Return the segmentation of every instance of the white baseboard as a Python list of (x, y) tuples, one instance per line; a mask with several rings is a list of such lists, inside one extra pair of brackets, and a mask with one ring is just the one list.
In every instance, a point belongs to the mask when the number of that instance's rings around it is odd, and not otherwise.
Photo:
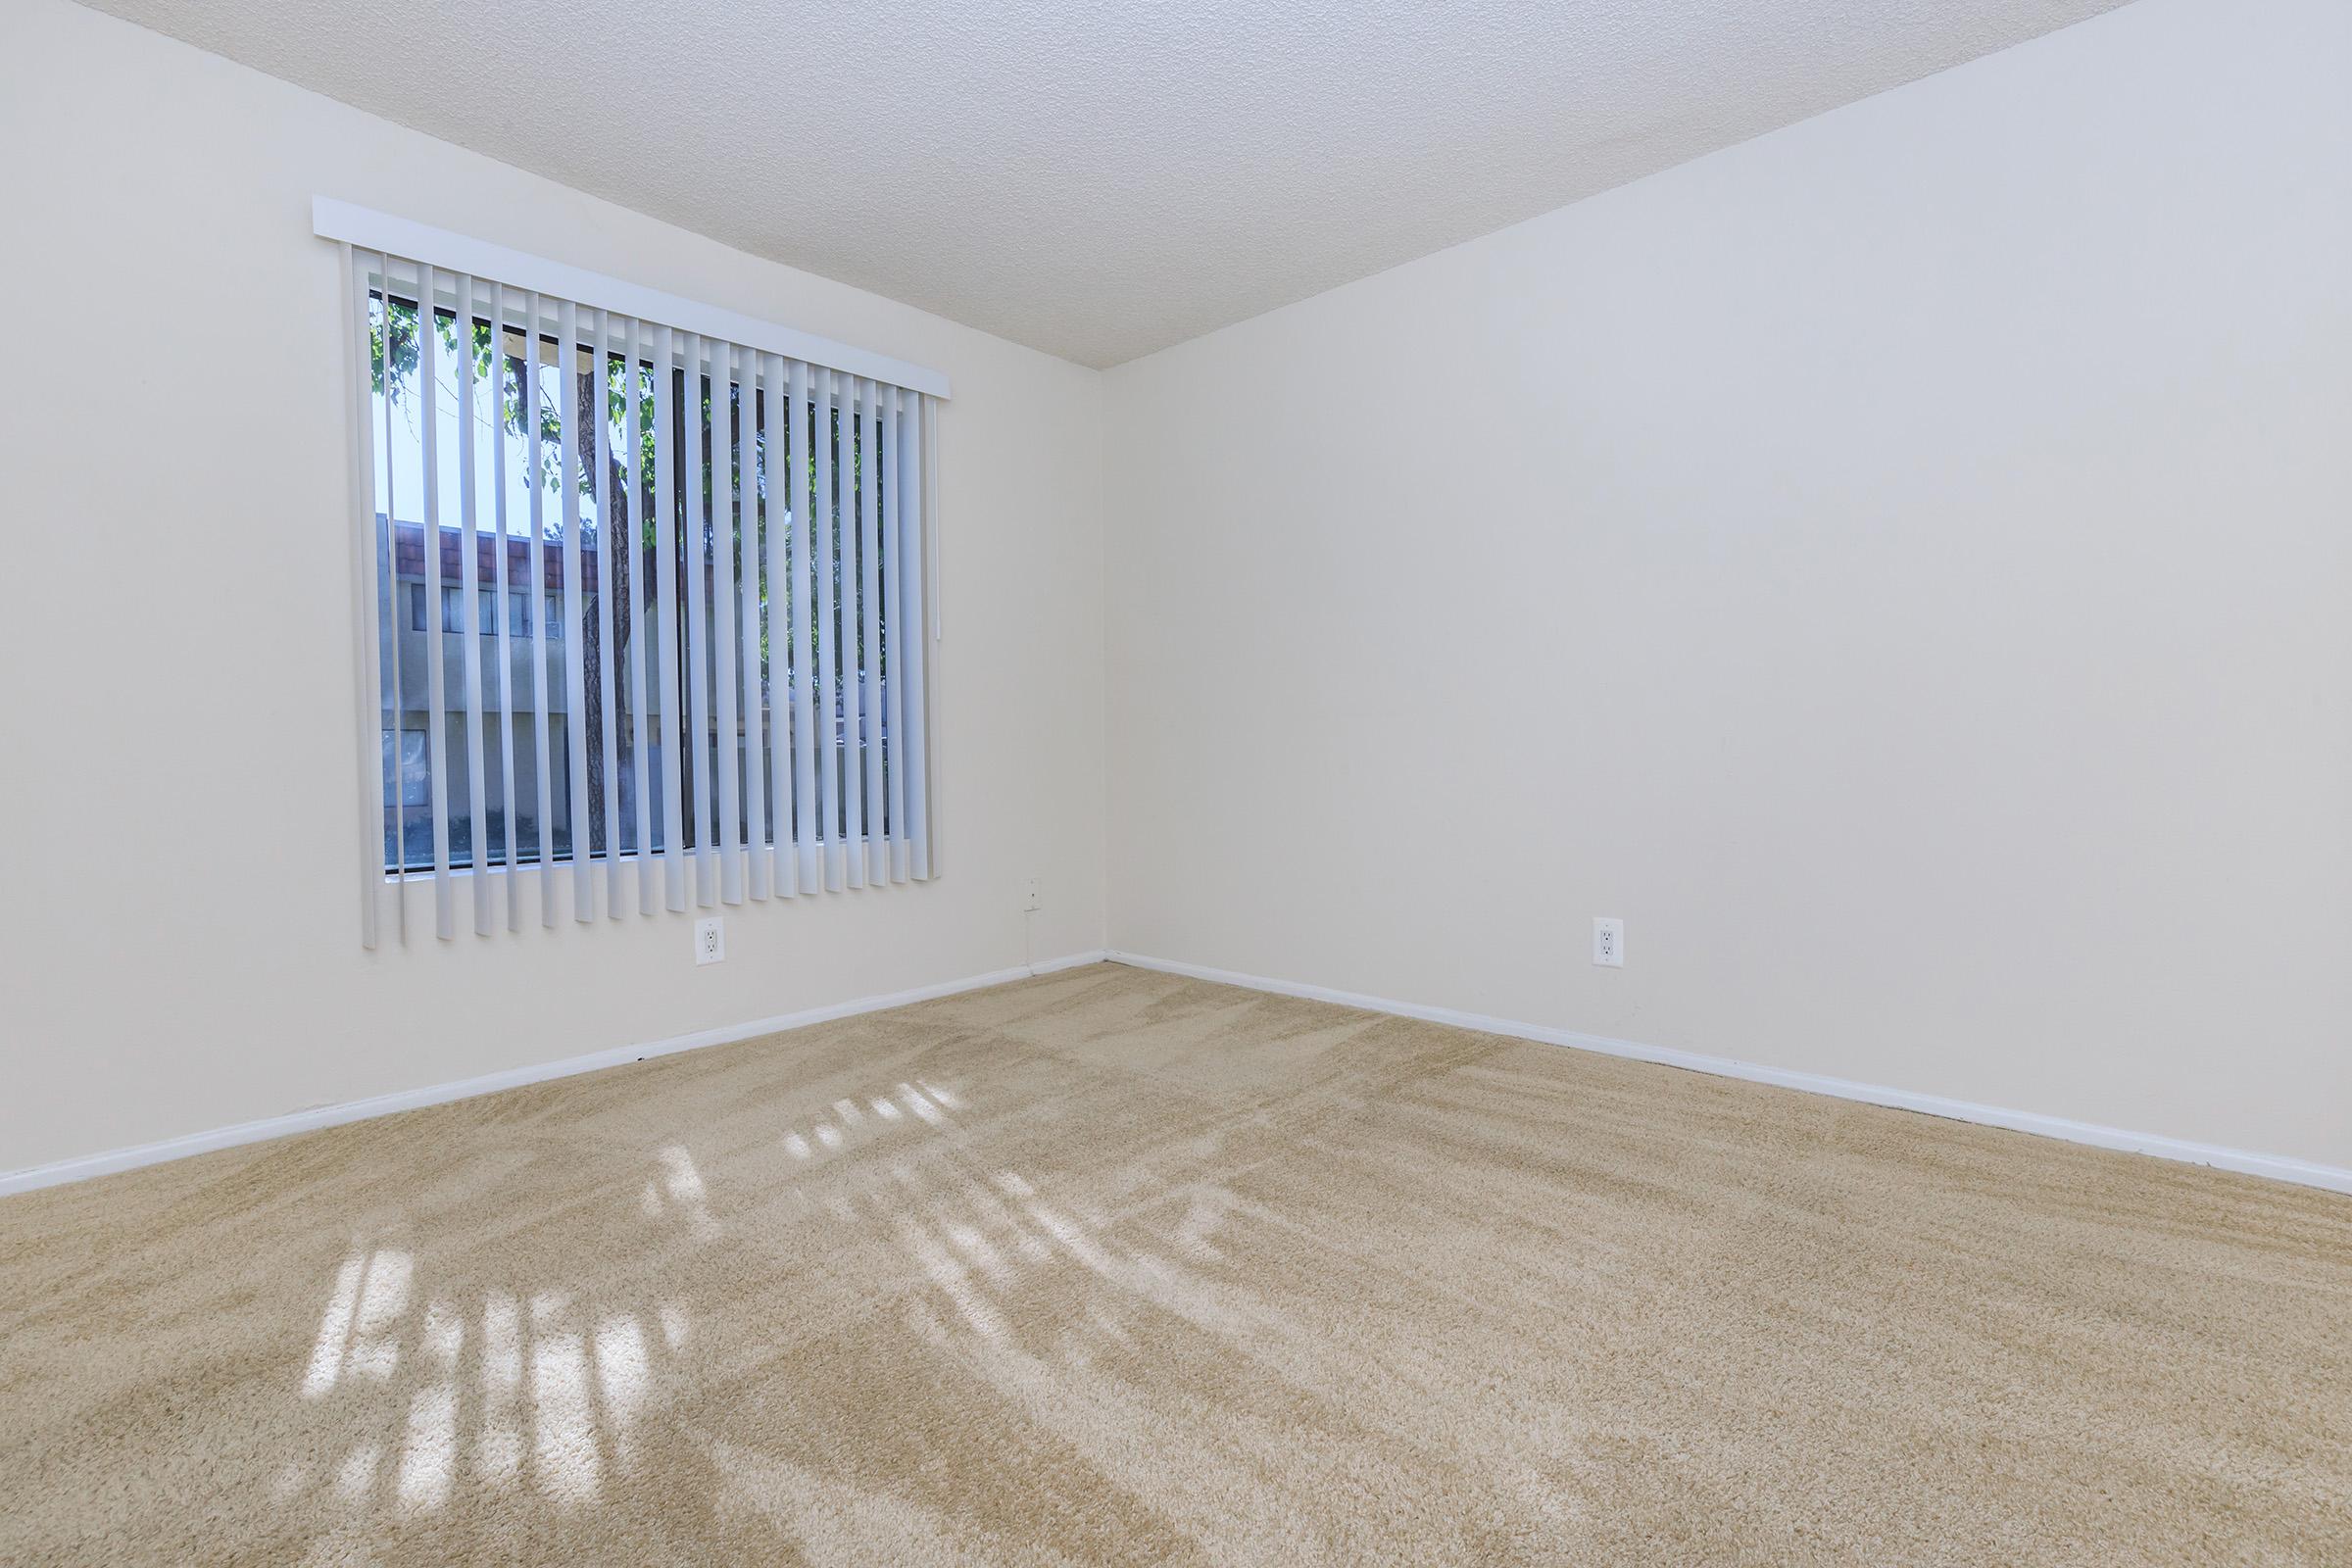
[(1101, 961), (1107, 956), (1099, 949), (885, 995), (859, 999), (637, 1045), (626, 1046), (462, 1080), (324, 1106), (0, 1174), (0, 1197), (108, 1174), (231, 1147), (265, 1141), (620, 1065), (637, 1060), (796, 1029), (851, 1015), (875, 1011)]
[(2285, 1156), (2253, 1152), (1809, 1073), (1800, 1072), (1534, 1024), (1114, 951), (1105, 954), (1110, 961), (1260, 991), (1307, 999), (1796, 1090), (2252, 1175), (2352, 1195), (2352, 1170)]
[(1097, 950), (911, 989), (427, 1087), (339, 1103), (0, 1174), (0, 1197), (187, 1156), (473, 1097), (703, 1047), (731, 1043), (1105, 960), (1280, 995), (1292, 996), (1934, 1115), (2352, 1194), (2352, 1171), (2287, 1156), (2259, 1153), (1736, 1060), (1496, 1017), (1120, 952)]

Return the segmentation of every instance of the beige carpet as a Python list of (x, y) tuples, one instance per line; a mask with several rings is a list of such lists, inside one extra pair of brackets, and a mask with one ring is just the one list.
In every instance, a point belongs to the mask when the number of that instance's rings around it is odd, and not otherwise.
[(1107, 965), (0, 1201), (0, 1563), (708, 1562), (2352, 1564), (2352, 1200), (2310, 1191)]

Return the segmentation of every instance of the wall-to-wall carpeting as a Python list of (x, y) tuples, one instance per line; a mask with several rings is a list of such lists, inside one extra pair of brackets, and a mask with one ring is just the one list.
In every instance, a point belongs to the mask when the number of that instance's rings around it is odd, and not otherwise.
[(2352, 1554), (2352, 1201), (2338, 1196), (1114, 966), (1098, 967), (0, 1201), (0, 1559), (11, 1563), (561, 1561), (1350, 1563), (2345, 1562)]

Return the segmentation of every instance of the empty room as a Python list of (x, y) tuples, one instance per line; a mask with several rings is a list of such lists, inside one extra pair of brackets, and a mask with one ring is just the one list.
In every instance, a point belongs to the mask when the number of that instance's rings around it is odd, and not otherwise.
[(1440, 0), (693, 5), (0, 0), (7, 597), (0, 1002), (0, 1565), (2352, 1565), (2352, 7), (2341, 0)]

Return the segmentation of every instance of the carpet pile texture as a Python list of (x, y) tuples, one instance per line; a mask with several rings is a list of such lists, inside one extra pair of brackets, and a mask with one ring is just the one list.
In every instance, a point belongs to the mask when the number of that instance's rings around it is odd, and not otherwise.
[(2313, 1191), (1107, 964), (0, 1201), (0, 1563), (1634, 1563), (2352, 1564), (2352, 1200)]

